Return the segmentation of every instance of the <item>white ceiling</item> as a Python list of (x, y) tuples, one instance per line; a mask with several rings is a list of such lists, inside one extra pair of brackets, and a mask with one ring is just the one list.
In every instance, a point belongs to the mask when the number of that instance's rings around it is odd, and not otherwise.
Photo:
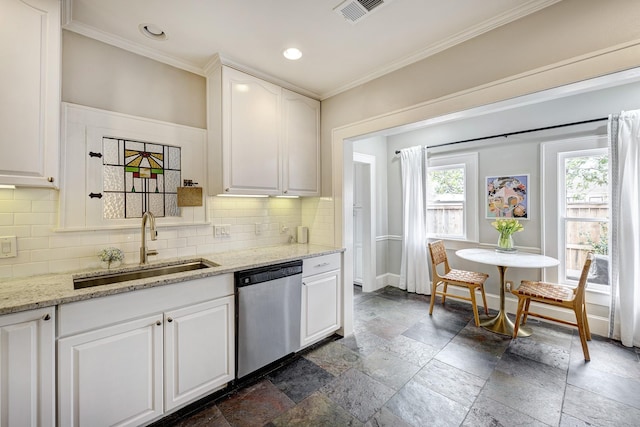
[[(387, 0), (356, 24), (349, 22), (333, 10), (344, 0), (134, 0), (64, 0), (64, 28), (198, 74), (203, 74), (213, 55), (217, 54), (259, 75), (271, 76), (308, 95), (323, 99), (409, 64), (555, 3), (560, 0)], [(156, 41), (142, 35), (137, 27), (145, 22), (163, 28), (168, 37), (166, 41)], [(284, 59), (281, 52), (288, 47), (297, 47), (303, 51), (303, 58), (295, 62)]]

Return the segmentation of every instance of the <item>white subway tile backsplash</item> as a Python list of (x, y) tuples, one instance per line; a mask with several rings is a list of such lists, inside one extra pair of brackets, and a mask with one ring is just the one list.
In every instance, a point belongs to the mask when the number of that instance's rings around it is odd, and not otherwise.
[[(195, 257), (226, 251), (268, 246), (287, 243), (290, 236), (295, 236), (295, 229), (299, 224), (310, 227), (310, 243), (333, 245), (333, 200), (316, 198), (307, 199), (239, 198), (209, 197), (207, 201), (207, 221), (211, 223), (197, 226), (169, 227), (158, 226), (158, 240), (152, 242), (147, 235), (148, 247), (157, 249), (159, 254), (151, 260), (159, 260), (177, 257)], [(18, 257), (0, 260), (0, 277), (14, 277), (63, 272), (92, 268), (101, 268), (97, 255), (100, 250), (112, 246), (121, 249), (125, 254), (124, 265), (135, 265), (139, 262), (140, 228), (97, 230), (66, 232), (54, 232), (57, 225), (58, 191), (42, 189), (18, 189), (14, 190), (0, 190), (0, 235), (14, 235), (18, 237)], [(214, 238), (213, 228), (215, 224), (231, 224), (231, 237)], [(255, 223), (262, 224), (262, 232), (257, 236), (255, 232)], [(282, 223), (289, 229), (286, 233), (280, 233)]]

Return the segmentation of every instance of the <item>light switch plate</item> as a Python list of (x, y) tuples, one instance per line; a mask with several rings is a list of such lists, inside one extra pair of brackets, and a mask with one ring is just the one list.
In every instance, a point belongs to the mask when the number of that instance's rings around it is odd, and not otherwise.
[(2, 236), (0, 239), (0, 258), (8, 258), (17, 256), (17, 243), (16, 236)]

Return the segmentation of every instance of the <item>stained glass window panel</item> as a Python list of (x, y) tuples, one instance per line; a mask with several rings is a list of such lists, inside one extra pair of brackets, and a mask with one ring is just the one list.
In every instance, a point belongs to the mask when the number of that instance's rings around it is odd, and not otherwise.
[(181, 148), (173, 146), (123, 139), (103, 137), (103, 190), (105, 198), (103, 211), (104, 217), (109, 219), (124, 218), (140, 218), (147, 209), (159, 217), (168, 216), (180, 216), (180, 210), (177, 206), (177, 189), (181, 183)]

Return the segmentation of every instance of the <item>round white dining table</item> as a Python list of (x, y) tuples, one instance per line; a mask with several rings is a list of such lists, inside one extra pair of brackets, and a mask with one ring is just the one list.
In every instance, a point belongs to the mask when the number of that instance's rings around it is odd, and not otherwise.
[[(505, 308), (505, 275), (507, 268), (511, 267), (516, 268), (544, 268), (557, 266), (560, 262), (556, 259), (548, 256), (523, 252), (515, 252), (509, 253), (499, 252), (493, 249), (470, 248), (456, 251), (456, 255), (463, 259), (484, 264), (493, 265), (497, 266), (500, 276), (500, 306), (498, 314), (494, 317), (488, 320), (481, 322), (480, 326), (495, 333), (512, 336), (514, 329), (514, 324), (507, 316)], [(527, 336), (531, 335), (531, 331), (526, 328), (520, 327), (518, 331), (518, 336)]]

